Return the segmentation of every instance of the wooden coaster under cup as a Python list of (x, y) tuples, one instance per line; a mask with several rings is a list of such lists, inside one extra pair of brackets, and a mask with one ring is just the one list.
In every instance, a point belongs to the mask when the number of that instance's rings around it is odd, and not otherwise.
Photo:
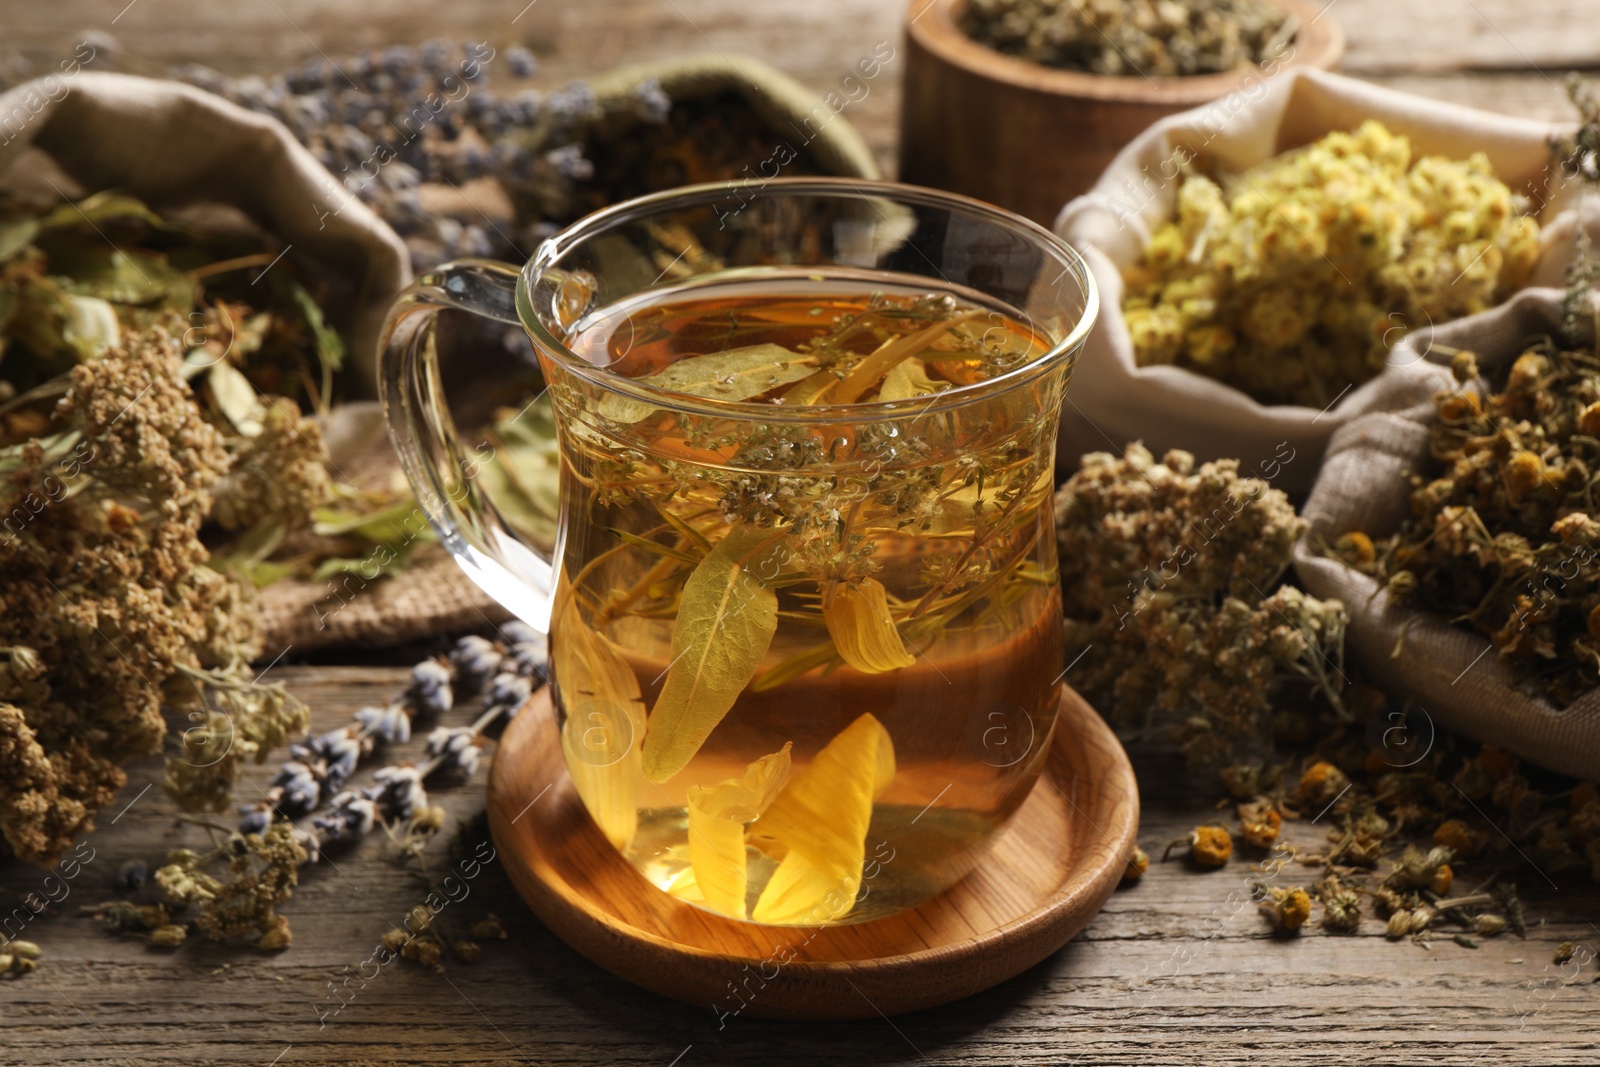
[(787, 1019), (828, 1020), (889, 1015), (933, 1007), (979, 992), (1020, 973), (1059, 949), (1097, 913), (1117, 886), (1135, 842), (1139, 805), (1135, 776), (1122, 747), (1100, 717), (1076, 692), (1063, 685), (1053, 748), (1040, 779), (981, 866), (952, 889), (910, 910), (872, 921), (831, 927), (769, 927), (720, 917), (658, 891), (613, 848), (591, 821), (565, 770), (552, 701), (547, 687), (511, 722), (496, 752), (488, 784), (488, 818), (499, 857), (521, 895), (551, 930), (594, 962), (630, 982), (711, 1011)]

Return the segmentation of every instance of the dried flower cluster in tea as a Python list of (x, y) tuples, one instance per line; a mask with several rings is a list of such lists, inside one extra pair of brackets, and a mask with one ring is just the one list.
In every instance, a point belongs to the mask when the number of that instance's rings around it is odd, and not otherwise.
[(1259, 66), (1284, 54), (1296, 32), (1296, 23), (1284, 10), (1266, 0), (973, 0), (963, 13), (960, 26), (966, 34), (992, 49), (1037, 64), (1104, 75), (1157, 77), (1206, 74)]
[[(970, 412), (939, 407), (942, 394), (1035, 362), (1050, 346), (1019, 321), (939, 295), (843, 292), (801, 282), (725, 283), (651, 301), (572, 341), (586, 359), (665, 393), (740, 405), (725, 418), (610, 392), (587, 395), (571, 380), (553, 376), (553, 403), (562, 416), (565, 508), (572, 516), (552, 632), (552, 656), (569, 768), (598, 825), (657, 885), (716, 912), (772, 923), (816, 923), (869, 916), (930, 895), (971, 867), (977, 841), (1018, 803), (1027, 767), (984, 765), (982, 744), (967, 727), (996, 701), (1020, 705), (1037, 728), (1040, 759), (1054, 713), (1060, 619), (1048, 511), (1059, 372), (1013, 387)], [(864, 892), (869, 839), (883, 837), (895, 858)], [(913, 828), (914, 816), (942, 796), (941, 806)], [(869, 401), (898, 407), (840, 408)]]
[(1488, 309), (1524, 283), (1539, 255), (1539, 226), (1526, 207), (1496, 176), (1482, 152), (1460, 162), (1439, 156), (1414, 157), (1410, 140), (1369, 119), (1351, 133), (1336, 132), (1238, 174), (1209, 177), (1186, 166), (1174, 219), (1157, 230), (1140, 261), (1127, 270), (1123, 312), (1139, 365), (1177, 365), (1234, 386), (1263, 403), (1324, 407), (1381, 371), (1388, 351), (1406, 332)]

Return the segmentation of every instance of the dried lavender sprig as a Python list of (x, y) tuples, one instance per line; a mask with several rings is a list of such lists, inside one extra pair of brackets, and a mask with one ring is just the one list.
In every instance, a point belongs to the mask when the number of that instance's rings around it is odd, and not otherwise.
[[(291, 759), (281, 766), (261, 802), (240, 808), (240, 833), (262, 833), (279, 817), (294, 819), (317, 811), (326, 800), (335, 808), (312, 823), (331, 840), (360, 835), (372, 829), (355, 797), (375, 804), (374, 815), (393, 821), (407, 820), (427, 803), (420, 781), (436, 770), (448, 766), (472, 774), (481, 758), (481, 748), (471, 740), (520, 709), (531, 695), (535, 679), (542, 675), (548, 657), (542, 635), (521, 623), (511, 623), (504, 629), (505, 645), (471, 635), (460, 639), (445, 658), (424, 660), (413, 667), (409, 685), (384, 706), (359, 708), (350, 724), (291, 747)], [(485, 712), (462, 741), (454, 741), (449, 751), (429, 749), (429, 761), (415, 776), (414, 790), (405, 769), (384, 768), (378, 772), (378, 786), (356, 791), (343, 789), (361, 761), (373, 752), (376, 743), (400, 744), (410, 739), (413, 720), (418, 715), (439, 716), (454, 707), (456, 688), (468, 691), (482, 689)], [(503, 665), (522, 673), (495, 670)]]

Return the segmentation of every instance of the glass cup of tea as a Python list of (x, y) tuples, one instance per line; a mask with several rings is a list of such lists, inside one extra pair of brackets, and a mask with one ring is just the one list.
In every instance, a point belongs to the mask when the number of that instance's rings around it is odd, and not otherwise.
[[(722, 916), (765, 924), (818, 926), (879, 918), (929, 899), (971, 872), (1035, 783), (1053, 740), (1064, 656), (1052, 497), (1057, 422), (1072, 365), (1096, 315), (1097, 293), (1082, 257), (1046, 230), (1006, 211), (962, 197), (882, 181), (801, 178), (690, 187), (633, 200), (593, 214), (545, 241), (522, 269), (484, 260), (455, 262), (418, 279), (391, 310), (379, 377), (391, 433), (419, 502), (460, 567), (489, 594), (550, 637), (551, 677), (567, 769), (598, 830), (659, 890)], [(521, 325), (533, 342), (548, 404), (560, 455), (558, 534), (548, 554), (489, 494), (444, 402), (433, 320), (446, 307)]]

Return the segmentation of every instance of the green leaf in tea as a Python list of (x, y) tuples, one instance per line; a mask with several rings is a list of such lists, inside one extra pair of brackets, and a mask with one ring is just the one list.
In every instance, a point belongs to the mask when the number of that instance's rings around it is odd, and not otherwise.
[(950, 388), (951, 383), (932, 379), (927, 373), (925, 364), (919, 360), (906, 360), (893, 368), (885, 375), (877, 396), (877, 401), (886, 402), (910, 399), (932, 395)]
[[(635, 381), (662, 391), (730, 402), (744, 401), (811, 375), (816, 369), (817, 357), (802, 355), (773, 344), (762, 344), (682, 359), (663, 370)], [(599, 415), (618, 423), (636, 423), (658, 410), (653, 404), (609, 394), (599, 405)]]
[(761, 563), (769, 558), (776, 538), (771, 532), (751, 527), (735, 527), (701, 562), (685, 582), (671, 641), (671, 662), (663, 688), (651, 713), (643, 750), (645, 775), (651, 782), (666, 782), (689, 762), (755, 674), (777, 630), (777, 595), (756, 577)]

